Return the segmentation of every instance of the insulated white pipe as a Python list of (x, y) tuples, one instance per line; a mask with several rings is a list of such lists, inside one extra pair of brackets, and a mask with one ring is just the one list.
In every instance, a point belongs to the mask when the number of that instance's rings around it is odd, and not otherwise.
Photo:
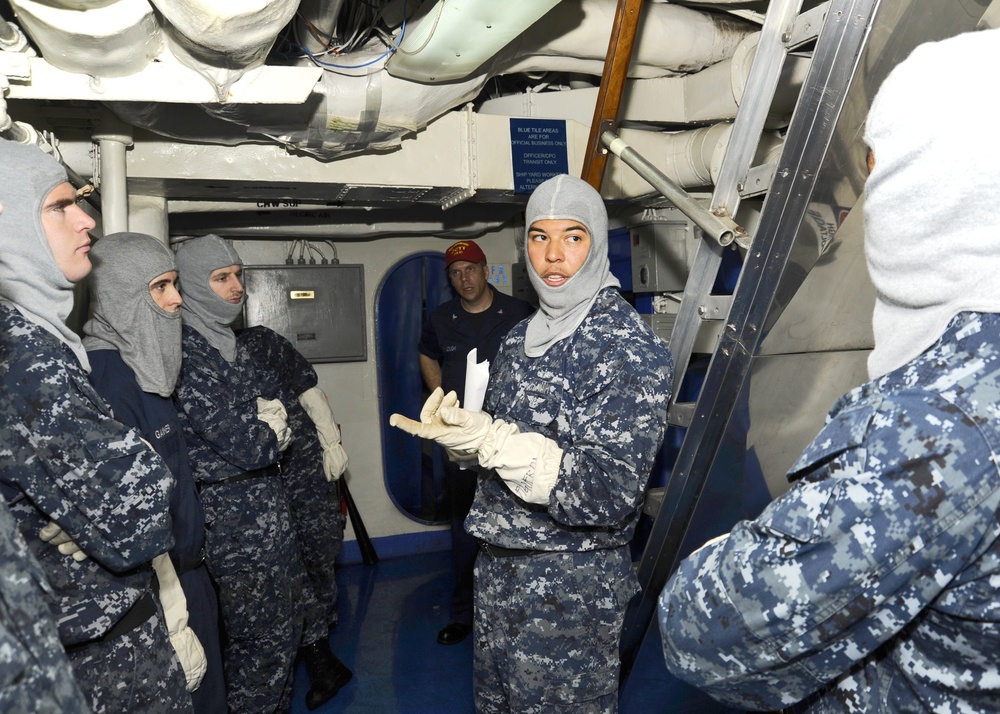
[(171, 53), (181, 62), (205, 77), (214, 87), (218, 101), (224, 102), (233, 83), (239, 80), (248, 69), (262, 65), (279, 32), (293, 18), (298, 4), (297, 0), (243, 0), (237, 3), (230, 0), (151, 0), (166, 20), (164, 28)]
[(473, 74), (482, 64), (523, 33), (556, 5), (560, 0), (506, 0), (502, 3), (491, 0), (440, 0), (419, 20), (409, 25), (396, 53), (386, 62), (386, 71), (397, 77), (419, 82), (446, 82), (464, 79)]
[(157, 18), (147, 0), (115, 0), (99, 7), (97, 2), (83, 10), (66, 4), (48, 3), (41, 0), (9, 0), (20, 22), (48, 63), (66, 71), (90, 75), (98, 85), (101, 78), (128, 76), (141, 71), (162, 49), (162, 39)]
[(128, 196), (128, 230), (146, 234), (154, 237), (169, 246), (169, 227), (167, 205), (167, 200), (162, 196)]
[(102, 205), (103, 230), (105, 235), (129, 230), (126, 158), (127, 147), (131, 142), (131, 137), (123, 135), (99, 135), (94, 138), (98, 141), (100, 153), (100, 186)]

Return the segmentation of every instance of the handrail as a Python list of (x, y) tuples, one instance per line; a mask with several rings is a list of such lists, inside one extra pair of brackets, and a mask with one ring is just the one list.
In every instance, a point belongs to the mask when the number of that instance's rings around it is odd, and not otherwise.
[(634, 170), (677, 208), (701, 228), (704, 233), (722, 246), (727, 246), (734, 242), (744, 247), (749, 247), (749, 237), (745, 229), (727, 217), (715, 215), (703, 206), (680, 186), (660, 171), (613, 132), (607, 131), (602, 136), (602, 141), (609, 151)]

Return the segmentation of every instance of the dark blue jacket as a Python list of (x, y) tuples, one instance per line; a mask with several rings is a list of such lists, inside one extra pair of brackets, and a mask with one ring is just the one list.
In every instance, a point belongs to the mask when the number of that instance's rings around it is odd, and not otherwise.
[(127, 425), (135, 427), (165, 461), (176, 481), (170, 503), (170, 509), (175, 544), (171, 554), (181, 560), (196, 560), (204, 542), (204, 515), (188, 460), (187, 448), (174, 404), (171, 399), (143, 391), (138, 385), (133, 371), (115, 350), (95, 350), (87, 353), (92, 367), (90, 382), (112, 409), (116, 417)]
[(463, 403), (467, 353), (476, 347), (478, 361), (488, 360), (493, 361), (505, 336), (515, 325), (535, 311), (531, 305), (519, 299), (501, 293), (490, 286), (493, 293), (493, 302), (486, 311), (472, 315), (464, 310), (458, 297), (442, 304), (435, 309), (425, 323), (418, 347), (420, 353), (440, 363), (442, 371), (442, 387), (445, 392), (456, 391)]

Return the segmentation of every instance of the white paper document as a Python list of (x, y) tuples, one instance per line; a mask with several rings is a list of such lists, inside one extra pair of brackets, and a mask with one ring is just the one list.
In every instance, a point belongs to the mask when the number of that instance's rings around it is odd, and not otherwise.
[(473, 348), (467, 355), (466, 373), (464, 395), (464, 401), (461, 405), (464, 409), (475, 412), (481, 412), (489, 377), (489, 360), (477, 364), (477, 349)]

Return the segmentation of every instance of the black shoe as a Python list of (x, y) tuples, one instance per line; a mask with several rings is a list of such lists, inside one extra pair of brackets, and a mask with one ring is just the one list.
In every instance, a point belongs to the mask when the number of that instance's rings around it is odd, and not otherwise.
[(440, 630), (437, 636), (437, 642), (444, 645), (450, 645), (457, 644), (465, 640), (472, 630), (472, 626), (454, 622), (449, 624)]
[(311, 711), (317, 708), (329, 700), (352, 678), (353, 674), (333, 653), (326, 638), (301, 648), (311, 686), (306, 695), (306, 707)]

